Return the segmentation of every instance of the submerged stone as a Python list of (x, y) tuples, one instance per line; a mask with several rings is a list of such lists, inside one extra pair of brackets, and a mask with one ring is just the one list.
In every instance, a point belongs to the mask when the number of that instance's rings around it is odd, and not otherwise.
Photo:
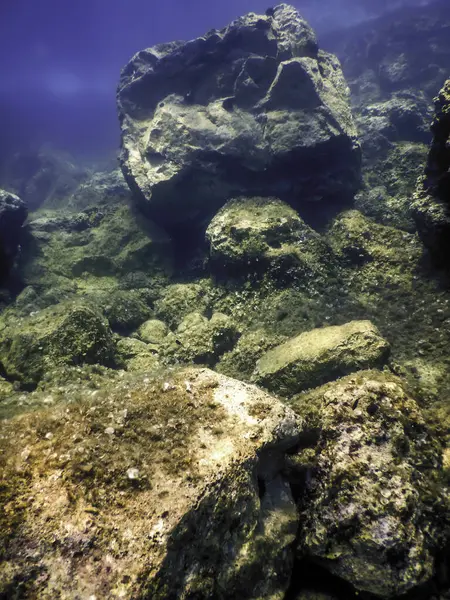
[(352, 321), (343, 325), (319, 328), (301, 334), (266, 352), (258, 361), (251, 380), (281, 395), (288, 396), (361, 369), (383, 365), (389, 353), (389, 344), (370, 321)]
[(0, 285), (5, 277), (8, 275), (12, 267), (21, 239), (21, 228), (27, 216), (27, 208), (25, 202), (15, 194), (0, 189)]
[(107, 366), (115, 366), (115, 348), (112, 333), (107, 322), (97, 311), (87, 304), (72, 302), (65, 302), (19, 319), (13, 313), (8, 319), (8, 313), (4, 317), (0, 334), (0, 364), (3, 372), (11, 379), (16, 379), (26, 386), (33, 386), (37, 384), (45, 372), (59, 365), (101, 364)]
[(228, 201), (212, 220), (206, 231), (206, 237), (210, 245), (210, 259), (213, 271), (217, 273), (238, 274), (247, 274), (252, 271), (261, 274), (270, 271), (271, 276), (284, 281), (289, 278), (304, 278), (313, 277), (330, 265), (331, 254), (330, 249), (321, 236), (305, 223), (294, 209), (277, 198), (251, 198), (244, 197)]
[(299, 518), (290, 489), (282, 473), (285, 452), (296, 444), (303, 423), (290, 409), (259, 389), (206, 370), (188, 369), (156, 380), (140, 376), (106, 383), (94, 393), (81, 385), (66, 395), (64, 403), (13, 418), (2, 425), (0, 462), (5, 484), (0, 491), (6, 510), (0, 512), (0, 540), (2, 556), (0, 567), (0, 594), (7, 596), (19, 587), (31, 598), (77, 597), (102, 599), (123, 598), (163, 600), (186, 597), (220, 600), (282, 598), (287, 590), (293, 563), (294, 544)]
[(431, 127), (433, 134), (433, 140), (430, 148), (424, 177), (419, 180), (413, 204), (413, 213), (421, 239), (428, 248), (439, 265), (448, 266), (450, 251), (450, 154), (449, 150), (450, 138), (450, 78), (445, 83), (435, 100), (435, 116)]
[(373, 370), (356, 374), (295, 397), (290, 404), (305, 420), (315, 433), (309, 448), (301, 450), (296, 459), (302, 465), (309, 463), (307, 490), (303, 505), (299, 552), (316, 560), (329, 571), (354, 585), (358, 589), (382, 598), (398, 597), (430, 580), (434, 573), (435, 555), (444, 544), (450, 531), (448, 515), (449, 505), (448, 493), (442, 485), (441, 448), (426, 425), (418, 405), (404, 390), (399, 379)]
[(182, 238), (204, 229), (207, 223), (228, 198), (238, 196), (276, 196), (300, 206), (312, 201), (336, 204), (351, 197), (359, 183), (359, 149), (348, 101), (348, 90), (338, 62), (334, 56), (319, 50), (314, 33), (293, 7), (283, 4), (262, 15), (250, 14), (235, 21), (223, 30), (213, 30), (195, 40), (160, 45), (138, 52), (123, 70), (118, 90), (118, 102), (122, 133), (121, 165), (125, 176), (136, 197), (156, 222)]

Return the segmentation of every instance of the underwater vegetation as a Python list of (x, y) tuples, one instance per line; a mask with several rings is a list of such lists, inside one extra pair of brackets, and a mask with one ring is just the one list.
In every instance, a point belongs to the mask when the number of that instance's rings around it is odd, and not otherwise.
[(139, 51), (122, 70), (117, 95), (121, 142), (119, 164), (84, 165), (52, 148), (9, 156), (0, 169), (0, 599), (259, 600), (443, 600), (450, 597), (450, 335), (449, 255), (450, 211), (450, 6), (437, 2), (389, 14), (324, 37), (321, 49), (314, 31), (295, 8), (284, 3), (260, 15), (251, 13), (189, 42), (170, 42)]

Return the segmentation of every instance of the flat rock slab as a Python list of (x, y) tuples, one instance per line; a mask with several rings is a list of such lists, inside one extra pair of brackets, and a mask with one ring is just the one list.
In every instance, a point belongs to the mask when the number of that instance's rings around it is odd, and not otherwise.
[(142, 376), (106, 383), (100, 390), (73, 387), (63, 403), (48, 407), (49, 397), (42, 397), (43, 409), (4, 421), (0, 435), (3, 509), (0, 515), (0, 540), (3, 560), (0, 565), (0, 594), (9, 597), (20, 588), (21, 598), (60, 599), (86, 598), (109, 599), (228, 598), (283, 598), (290, 578), (294, 542), (298, 526), (298, 513), (288, 484), (280, 474), (285, 451), (297, 444), (301, 420), (294, 412), (263, 391), (205, 369), (190, 368), (157, 380)]
[(266, 352), (257, 363), (252, 380), (277, 393), (288, 396), (358, 370), (383, 364), (389, 352), (389, 344), (370, 321), (352, 321), (341, 326), (333, 326), (316, 329), (303, 333)]
[(196, 40), (163, 44), (138, 52), (122, 71), (117, 97), (122, 133), (121, 165), (126, 179), (142, 205), (155, 221), (180, 237), (190, 234), (188, 227), (205, 228), (208, 222), (227, 199), (241, 195), (277, 196), (298, 205), (311, 201), (336, 203), (351, 196), (359, 184), (360, 155), (356, 132), (349, 105), (348, 90), (338, 61), (334, 56), (319, 50), (314, 32), (293, 7), (283, 4), (262, 15), (250, 14), (235, 21), (223, 30), (213, 30)]

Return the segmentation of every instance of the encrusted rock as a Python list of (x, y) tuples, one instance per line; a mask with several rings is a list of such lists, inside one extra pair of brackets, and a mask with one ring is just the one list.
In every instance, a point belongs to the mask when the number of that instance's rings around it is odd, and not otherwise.
[(433, 140), (429, 151), (425, 174), (419, 181), (413, 205), (413, 212), (421, 239), (430, 250), (438, 263), (447, 267), (450, 255), (450, 104), (450, 79), (448, 79), (435, 100), (435, 116), (431, 127), (433, 134)]
[(175, 334), (175, 338), (171, 339), (169, 346), (166, 350), (166, 354), (180, 360), (210, 365), (214, 365), (218, 360), (220, 356), (233, 347), (239, 336), (239, 332), (231, 317), (215, 311), (209, 319), (198, 312), (192, 312), (185, 316), (177, 328)]
[(292, 400), (292, 405), (315, 432), (311, 439), (310, 447), (301, 451), (294, 461), (304, 465), (309, 464), (307, 476), (307, 491), (303, 506), (299, 552), (320, 561), (328, 570), (351, 583), (357, 588), (383, 598), (397, 597), (426, 582), (433, 576), (435, 555), (445, 540), (445, 533), (448, 528), (448, 498), (439, 483), (441, 464), (441, 448), (427, 428), (417, 403), (405, 392), (399, 380), (381, 373), (368, 371), (359, 373), (298, 396)]
[(285, 452), (296, 445), (302, 424), (291, 409), (257, 388), (206, 370), (190, 369), (155, 380), (142, 376), (104, 383), (96, 392), (79, 385), (66, 396), (66, 402), (3, 422), (0, 437), (0, 462), (5, 484), (0, 491), (8, 509), (0, 511), (2, 560), (0, 566), (0, 594), (8, 596), (12, 590), (23, 589), (28, 596), (48, 600), (57, 597), (110, 599), (123, 598), (162, 600), (193, 597), (203, 600), (283, 598), (289, 583), (299, 516), (289, 486), (282, 475)]
[(139, 328), (137, 332), (139, 338), (148, 344), (158, 345), (165, 339), (169, 332), (167, 325), (163, 321), (155, 319), (150, 319), (143, 323)]
[(288, 396), (358, 370), (384, 364), (389, 352), (389, 344), (370, 321), (352, 321), (340, 326), (333, 326), (316, 329), (301, 334), (266, 352), (257, 362), (252, 380), (277, 393)]
[(97, 363), (112, 367), (115, 363), (115, 349), (111, 330), (103, 317), (90, 306), (80, 303), (66, 302), (35, 313), (28, 317), (19, 319), (12, 313), (10, 319), (8, 313), (3, 314), (3, 321), (0, 325), (0, 362), (2, 369), (9, 378), (16, 379), (26, 386), (36, 385), (43, 374), (58, 365), (93, 364)]
[(269, 269), (273, 276), (283, 280), (289, 277), (301, 277), (316, 276), (320, 270), (329, 266), (331, 255), (330, 250), (325, 241), (303, 221), (296, 211), (287, 204), (276, 198), (250, 198), (244, 197), (228, 201), (212, 220), (205, 233), (210, 245), (210, 255), (213, 268), (216, 272), (225, 271), (229, 273), (247, 273), (253, 270), (264, 274)]
[(11, 267), (20, 242), (20, 234), (21, 228), (27, 216), (27, 209), (23, 200), (16, 195), (0, 189), (0, 282), (8, 274)]
[(359, 184), (359, 149), (348, 101), (348, 91), (339, 63), (335, 57), (318, 49), (314, 33), (293, 7), (283, 4), (262, 15), (250, 14), (235, 21), (223, 30), (213, 30), (193, 41), (164, 44), (138, 52), (123, 70), (118, 90), (118, 102), (122, 132), (121, 164), (128, 183), (155, 220), (166, 228), (184, 237), (208, 222), (228, 198), (243, 195), (277, 196), (299, 206), (312, 201), (336, 204), (352, 195)]

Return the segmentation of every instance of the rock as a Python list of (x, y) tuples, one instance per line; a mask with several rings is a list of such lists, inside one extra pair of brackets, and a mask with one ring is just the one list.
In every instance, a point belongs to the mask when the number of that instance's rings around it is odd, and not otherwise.
[(280, 344), (286, 340), (286, 336), (269, 334), (263, 329), (245, 331), (239, 339), (233, 349), (223, 355), (215, 367), (216, 370), (226, 375), (245, 381), (249, 381), (254, 370), (256, 362), (266, 351)]
[(325, 241), (301, 219), (299, 215), (287, 204), (275, 198), (249, 198), (245, 197), (228, 201), (212, 220), (206, 231), (206, 236), (210, 246), (210, 258), (214, 273), (239, 274), (252, 272), (264, 274), (270, 271), (272, 277), (285, 281), (290, 278), (300, 278), (317, 277), (319, 273), (330, 265), (331, 253)]
[(439, 265), (448, 266), (450, 251), (450, 154), (449, 150), (450, 138), (450, 78), (435, 99), (435, 116), (431, 127), (433, 134), (433, 138), (429, 152), (424, 177), (419, 180), (413, 206), (413, 212), (421, 239), (430, 250)]
[(142, 341), (148, 344), (157, 345), (162, 343), (167, 336), (169, 332), (167, 325), (162, 321), (155, 319), (151, 319), (144, 322), (138, 329), (137, 334)]
[[(137, 302), (148, 294), (152, 302), (156, 297), (153, 288), (158, 288), (172, 271), (172, 244), (162, 231), (143, 218), (138, 221), (128, 207), (114, 204), (110, 207), (106, 206), (91, 207), (80, 213), (73, 213), (67, 210), (34, 212), (27, 229), (17, 270), (23, 282), (39, 291), (32, 310), (44, 308), (58, 301), (80, 295), (101, 306), (109, 307), (108, 315), (120, 331), (127, 331), (136, 327), (151, 316), (142, 307), (136, 312)], [(137, 318), (128, 319), (125, 311), (118, 315), (119, 305), (112, 307), (111, 297), (121, 298), (120, 304), (132, 306), (134, 314), (141, 313)], [(133, 287), (138, 288), (140, 293), (136, 294)]]
[(203, 369), (190, 369), (171, 375), (168, 380), (134, 376), (103, 384), (95, 394), (80, 385), (68, 394), (65, 402), (2, 422), (0, 461), (5, 483), (1, 493), (8, 509), (0, 514), (3, 557), (0, 567), (0, 594), (8, 595), (11, 590), (26, 589), (27, 595), (44, 599), (58, 597), (158, 599), (189, 597), (217, 600), (283, 598), (288, 586), (293, 562), (293, 549), (299, 516), (288, 485), (282, 474), (285, 452), (296, 445), (303, 424), (288, 407), (256, 388)]
[(86, 169), (75, 164), (71, 157), (62, 152), (57, 152), (49, 148), (43, 147), (37, 151), (21, 152), (14, 155), (4, 163), (0, 176), (0, 181), (3, 186), (16, 192), (26, 203), (31, 212), (42, 206), (50, 208), (60, 205), (61, 200), (71, 195), (82, 181), (88, 177), (88, 173)]
[[(416, 7), (404, 8), (322, 37), (324, 45), (337, 55), (342, 63), (344, 74), (349, 83), (355, 118), (360, 136), (363, 156), (363, 177), (366, 191), (393, 182), (396, 189), (388, 189), (388, 196), (378, 196), (379, 209), (372, 202), (368, 214), (385, 224), (397, 226), (410, 230), (414, 224), (411, 213), (411, 194), (417, 180), (417, 167), (421, 168), (425, 161), (424, 147), (431, 139), (428, 128), (432, 115), (433, 98), (448, 76), (448, 66), (450, 59), (450, 46), (448, 32), (450, 24), (450, 7), (446, 1), (435, 1)], [(402, 161), (401, 147), (407, 143), (410, 151), (417, 155), (420, 162)]]
[[(82, 211), (92, 206), (110, 206), (115, 203), (122, 204), (130, 201), (131, 197), (130, 189), (126, 183), (120, 168), (116, 170), (95, 172), (80, 184), (67, 199), (65, 203), (68, 209), (75, 211)], [(59, 206), (61, 208), (62, 202)]]
[(231, 349), (237, 341), (239, 334), (237, 326), (229, 316), (215, 311), (209, 319), (198, 312), (192, 312), (185, 316), (175, 331), (175, 337), (170, 339), (169, 345), (164, 354), (185, 362), (193, 362), (212, 366), (218, 361), (220, 356)]
[(21, 228), (27, 216), (27, 209), (25, 204), (22, 199), (16, 195), (0, 189), (0, 283), (8, 274), (11, 268), (20, 243), (21, 233)]
[(189, 313), (196, 312), (203, 312), (210, 308), (210, 300), (208, 296), (209, 288), (209, 282), (204, 281), (199, 283), (172, 284), (165, 287), (161, 294), (161, 296), (155, 303), (155, 315), (171, 327), (176, 328)]
[(34, 387), (46, 371), (59, 365), (100, 364), (107, 366), (115, 366), (115, 349), (111, 331), (105, 319), (90, 306), (80, 303), (66, 302), (32, 314), (28, 317), (19, 319), (12, 313), (10, 318), (4, 313), (0, 327), (0, 346), (1, 368), (9, 378), (18, 380), (26, 387)]
[(14, 386), (8, 381), (2, 377), (0, 375), (0, 402), (8, 398), (14, 391)]
[(348, 101), (348, 90), (338, 62), (335, 57), (318, 49), (314, 33), (293, 7), (283, 4), (262, 15), (250, 14), (235, 21), (223, 30), (213, 30), (193, 41), (164, 44), (138, 52), (123, 70), (118, 89), (118, 103), (122, 133), (121, 165), (126, 179), (142, 205), (156, 222), (180, 239), (203, 229), (228, 198), (239, 196), (276, 196), (301, 208), (313, 201), (335, 206), (351, 197), (359, 184), (359, 149)]
[(145, 296), (138, 290), (134, 291), (115, 290), (107, 294), (99, 296), (99, 307), (108, 320), (110, 326), (112, 330), (124, 334), (129, 333), (134, 330), (151, 316), (152, 312), (145, 300)]
[(352, 321), (343, 325), (319, 328), (301, 334), (266, 352), (258, 361), (252, 377), (253, 381), (283, 396), (288, 396), (337, 378), (360, 369), (382, 365), (389, 354), (389, 344), (370, 321)]
[(448, 497), (439, 482), (441, 467), (441, 450), (439, 444), (428, 430), (417, 403), (405, 392), (399, 380), (379, 372), (361, 372), (294, 398), (291, 405), (306, 420), (314, 433), (309, 447), (301, 451), (294, 461), (309, 465), (301, 523), (299, 552), (318, 561), (331, 572), (354, 585), (358, 589), (382, 598), (398, 597), (430, 580), (434, 573), (434, 558), (448, 534)]
[(154, 374), (161, 371), (161, 365), (154, 345), (146, 343), (134, 338), (126, 337), (118, 340), (117, 345), (117, 350), (125, 366), (127, 371), (132, 371), (150, 373)]

